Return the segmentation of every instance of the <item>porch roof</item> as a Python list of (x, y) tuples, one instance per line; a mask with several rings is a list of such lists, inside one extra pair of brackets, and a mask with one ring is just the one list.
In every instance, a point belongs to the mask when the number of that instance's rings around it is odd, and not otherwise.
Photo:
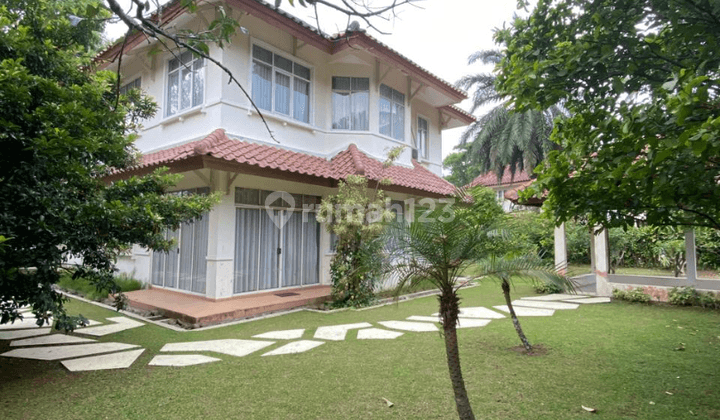
[(509, 166), (506, 166), (503, 172), (503, 176), (499, 177), (494, 171), (490, 171), (477, 177), (466, 186), (466, 188), (471, 188), (480, 185), (488, 187), (495, 187), (509, 184), (526, 183), (532, 179), (525, 170), (518, 171), (514, 174), (511, 173)]
[(337, 186), (337, 182), (352, 174), (363, 175), (375, 183), (387, 177), (392, 182), (385, 190), (430, 196), (448, 196), (454, 193), (455, 187), (414, 160), (412, 168), (394, 165), (384, 170), (381, 162), (365, 154), (352, 144), (329, 160), (321, 157), (271, 146), (229, 138), (223, 129), (217, 129), (203, 139), (167, 149), (143, 155), (138, 164), (132, 167), (114, 171), (105, 179), (111, 181), (148, 173), (159, 167), (167, 166), (174, 172), (184, 172), (208, 167), (233, 172), (283, 179), (332, 187)]

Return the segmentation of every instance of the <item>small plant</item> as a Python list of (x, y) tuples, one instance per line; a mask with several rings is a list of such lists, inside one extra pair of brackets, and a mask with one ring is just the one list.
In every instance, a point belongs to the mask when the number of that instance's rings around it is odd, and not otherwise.
[(615, 289), (613, 291), (613, 299), (624, 300), (633, 303), (649, 303), (651, 300), (651, 296), (645, 293), (644, 293), (643, 289), (638, 287), (634, 289), (626, 291)]
[(549, 294), (560, 293), (564, 290), (558, 285), (554, 283), (542, 282), (534, 284), (534, 288), (535, 292), (539, 294)]

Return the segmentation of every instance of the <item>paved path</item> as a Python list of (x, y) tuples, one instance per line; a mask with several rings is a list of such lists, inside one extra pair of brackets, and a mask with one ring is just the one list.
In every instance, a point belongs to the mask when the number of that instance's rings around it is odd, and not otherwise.
[[(311, 339), (301, 339), (308, 335), (305, 329), (270, 331), (255, 335), (250, 339), (227, 339), (170, 343), (161, 348), (160, 353), (179, 353), (155, 355), (148, 365), (180, 367), (218, 362), (223, 359), (193, 353), (198, 352), (211, 352), (232, 357), (244, 357), (271, 347), (261, 356), (272, 356), (303, 353), (329, 342), (344, 341), (348, 335), (364, 340), (393, 340), (407, 333), (437, 332), (441, 323), (439, 314), (428, 315), (413, 315), (404, 320), (378, 321), (379, 327), (366, 322), (316, 327)], [(10, 345), (17, 348), (2, 354), (0, 356), (41, 360), (59, 360), (70, 371), (81, 371), (129, 368), (145, 350), (136, 345), (116, 342), (99, 342), (74, 335), (52, 334), (49, 328), (37, 328), (32, 317), (24, 322), (3, 325), (0, 332), (0, 340), (13, 340)], [(512, 302), (517, 316), (552, 316), (556, 310), (574, 310), (583, 305), (611, 302), (609, 298), (599, 298), (577, 295), (555, 294), (523, 298)], [(476, 328), (485, 326), (495, 319), (506, 318), (507, 306), (499, 305), (493, 309), (482, 307), (461, 307), (458, 328)], [(143, 327), (144, 323), (121, 316), (107, 318), (104, 323), (91, 321), (92, 327), (79, 328), (74, 332), (80, 335), (103, 336), (134, 328)]]

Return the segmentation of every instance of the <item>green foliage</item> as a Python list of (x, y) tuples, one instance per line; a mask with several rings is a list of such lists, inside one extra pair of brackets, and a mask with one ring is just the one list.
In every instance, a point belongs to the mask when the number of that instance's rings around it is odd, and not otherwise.
[[(375, 286), (382, 273), (383, 265), (381, 254), (383, 244), (378, 241), (386, 222), (393, 219), (395, 215), (387, 207), (385, 193), (380, 187), (384, 180), (378, 183), (371, 189), (367, 178), (359, 175), (349, 175), (345, 180), (340, 182), (337, 194), (324, 198), (317, 214), (317, 221), (327, 224), (329, 231), (339, 237), (330, 268), (331, 272), (333, 307), (351, 307), (367, 306), (375, 300)], [(383, 168), (388, 168), (398, 157), (403, 148), (395, 148), (389, 152)]]
[(613, 290), (613, 299), (624, 300), (633, 303), (650, 303), (651, 299), (651, 296), (645, 293), (642, 288), (639, 287), (634, 289), (627, 291), (616, 289)]
[(681, 306), (698, 306), (713, 309), (720, 309), (720, 294), (709, 292), (699, 292), (693, 287), (688, 286), (679, 288), (675, 287), (670, 290), (668, 296), (668, 300), (670, 304)]
[(531, 194), (547, 194), (545, 204), (560, 222), (578, 215), (587, 215), (590, 225), (632, 226), (640, 215), (649, 225), (695, 225), (720, 229), (720, 160), (720, 54), (720, 2), (709, 0), (688, 1), (623, 0), (610, 3), (603, 0), (540, 0), (528, 19), (516, 18), (511, 27), (496, 32), (496, 40), (508, 47), (500, 64), (497, 87), (500, 93), (511, 97), (511, 104), (520, 112), (563, 103), (570, 113), (568, 118), (556, 123), (551, 139), (562, 147), (562, 151), (550, 152)]
[[(3, 244), (0, 262), (0, 298), (3, 323), (17, 318), (17, 307), (30, 304), (36, 313), (54, 313), (57, 328), (71, 330), (81, 319), (65, 315), (63, 297), (51, 288), (60, 280), (59, 268), (72, 256), (83, 259), (73, 275), (87, 279), (99, 289), (116, 292), (118, 287), (113, 280), (113, 264), (119, 250), (135, 243), (155, 249), (167, 249), (170, 245), (161, 232), (205, 213), (218, 198), (214, 196), (177, 197), (163, 194), (178, 181), (178, 176), (158, 172), (143, 178), (134, 178), (108, 185), (102, 179), (114, 169), (123, 169), (135, 163), (136, 151), (132, 146), (133, 137), (126, 135), (134, 114), (149, 115), (151, 102), (142, 100), (131, 106), (128, 98), (118, 98), (114, 90), (116, 79), (113, 73), (92, 71), (93, 50), (99, 45), (99, 32), (102, 28), (104, 12), (101, 2), (88, 0), (53, 2), (42, 0), (9, 0), (0, 7), (0, 143), (4, 152), (0, 155), (0, 234), (9, 239)], [(68, 19), (69, 14), (86, 18), (74, 27)]]
[[(57, 286), (64, 290), (76, 293), (88, 299), (93, 300), (100, 301), (108, 298), (108, 294), (107, 290), (98, 290), (97, 286), (89, 280), (85, 278), (74, 278), (71, 275), (65, 274), (58, 281)], [(114, 281), (117, 286), (119, 292), (127, 292), (141, 289), (143, 286), (142, 282), (125, 275), (115, 276)]]
[(504, 228), (511, 233), (505, 240), (513, 243), (512, 247), (518, 250), (518, 254), (534, 255), (544, 260), (553, 261), (554, 255), (554, 228), (552, 220), (544, 213), (527, 211), (509, 213), (504, 224)]
[(533, 287), (536, 293), (541, 294), (548, 294), (561, 293), (563, 292), (563, 288), (555, 283), (549, 282), (542, 282), (534, 285)]

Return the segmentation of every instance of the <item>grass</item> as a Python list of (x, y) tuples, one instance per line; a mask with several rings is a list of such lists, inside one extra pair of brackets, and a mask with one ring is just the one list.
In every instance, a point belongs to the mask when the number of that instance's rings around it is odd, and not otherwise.
[[(73, 279), (71, 275), (64, 275), (57, 284), (61, 289), (75, 293), (90, 300), (99, 301), (108, 297), (108, 291), (98, 291), (95, 285), (91, 284), (89, 280), (82, 278)], [(127, 292), (141, 289), (143, 285), (140, 281), (124, 275), (120, 275), (115, 278), (116, 285), (117, 284), (122, 292)]]
[[(329, 342), (305, 354), (261, 357), (260, 352), (241, 358), (219, 355), (223, 362), (184, 368), (151, 367), (146, 364), (168, 342), (230, 338), (250, 338), (253, 334), (280, 329), (307, 328), (304, 338), (311, 338), (314, 328), (324, 325), (404, 319), (410, 315), (429, 315), (438, 310), (436, 297), (427, 297), (375, 309), (325, 314), (302, 312), (201, 332), (177, 332), (150, 325), (100, 338), (141, 345), (147, 349), (129, 370), (69, 373), (57, 362), (44, 362), (0, 357), (2, 415), (4, 419), (46, 418), (63, 419), (453, 419), (457, 418), (446, 365), (442, 338), (437, 333), (407, 333), (395, 340), (357, 340), (353, 331), (344, 342)], [(701, 309), (650, 305), (634, 305), (621, 302), (601, 305), (587, 305), (573, 311), (558, 311), (550, 318), (522, 318), (523, 327), (532, 343), (546, 346), (548, 354), (529, 358), (509, 349), (520, 344), (509, 319), (494, 320), (487, 327), (458, 330), (462, 364), (470, 399), (478, 418), (507, 419), (570, 419), (594, 417), (600, 419), (649, 419), (720, 418), (720, 363), (720, 313)], [(461, 292), (464, 306), (493, 306), (504, 302), (498, 284), (491, 282)], [(101, 320), (116, 313), (72, 300), (68, 309), (92, 319)], [(515, 297), (533, 295), (531, 287), (519, 285), (513, 292)], [(581, 405), (597, 408), (597, 416), (582, 411)], [(1, 341), (0, 351), (9, 351), (8, 341)], [(390, 400), (396, 405), (389, 409), (381, 398)], [(675, 351), (683, 342), (685, 351)]]

